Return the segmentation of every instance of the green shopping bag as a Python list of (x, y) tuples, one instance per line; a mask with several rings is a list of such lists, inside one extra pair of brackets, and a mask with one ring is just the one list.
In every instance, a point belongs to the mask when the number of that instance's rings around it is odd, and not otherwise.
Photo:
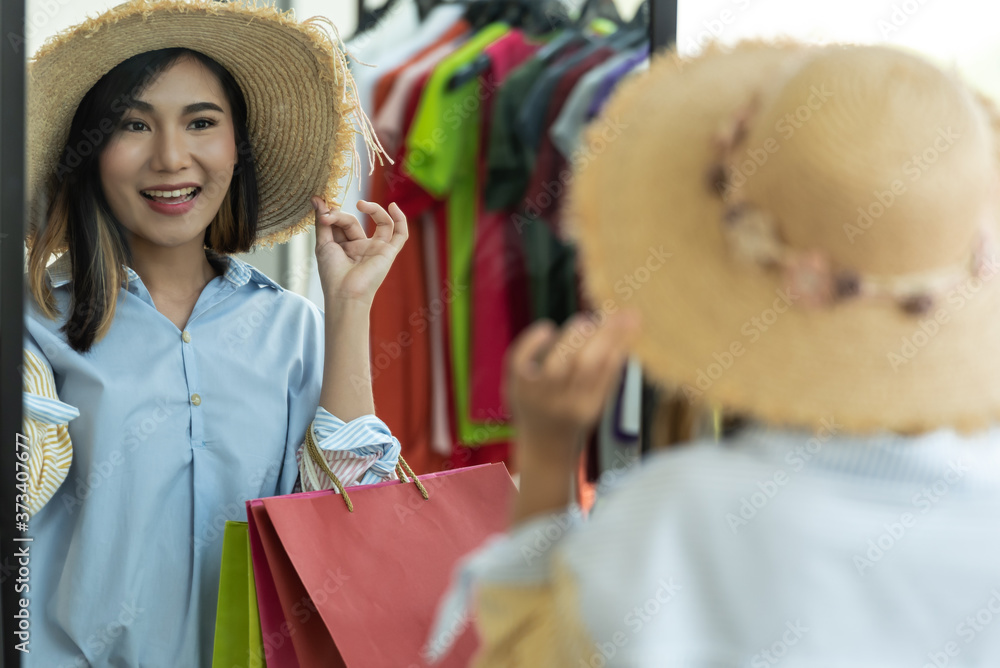
[(224, 533), (219, 592), (213, 655), (213, 668), (266, 668), (250, 551), (247, 522), (226, 521)]

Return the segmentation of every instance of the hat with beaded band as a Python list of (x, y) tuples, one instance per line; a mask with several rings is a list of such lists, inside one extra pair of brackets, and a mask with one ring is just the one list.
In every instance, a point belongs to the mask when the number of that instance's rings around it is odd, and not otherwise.
[(52, 197), (52, 185), (76, 109), (87, 92), (112, 68), (134, 55), (163, 48), (184, 47), (208, 55), (228, 70), (239, 84), (247, 104), (247, 128), (257, 167), (260, 202), (257, 245), (282, 243), (315, 222), (309, 196), (320, 195), (329, 203), (337, 200), (340, 180), (349, 174), (354, 166), (356, 122), (367, 138), (373, 138), (368, 120), (361, 110), (340, 40), (335, 28), (323, 16), (296, 22), (292, 13), (254, 4), (253, 0), (226, 3), (207, 0), (130, 0), (49, 38), (29, 60), (27, 74), (28, 107), (27, 144), (28, 236), (34, 235)]
[[(919, 56), (886, 46), (812, 45), (789, 42), (746, 42), (728, 50), (715, 46), (693, 60), (660, 53), (647, 71), (623, 83), (586, 135), (585, 145), (600, 145), (601, 155), (579, 164), (568, 202), (590, 299), (599, 310), (635, 305), (644, 317), (637, 352), (651, 374), (695, 399), (706, 400), (772, 424), (815, 426), (832, 423), (844, 431), (917, 433), (943, 427), (977, 431), (1000, 418), (1000, 299), (997, 188), (999, 115), (991, 101)], [(611, 123), (622, 130), (610, 141), (601, 133)]]

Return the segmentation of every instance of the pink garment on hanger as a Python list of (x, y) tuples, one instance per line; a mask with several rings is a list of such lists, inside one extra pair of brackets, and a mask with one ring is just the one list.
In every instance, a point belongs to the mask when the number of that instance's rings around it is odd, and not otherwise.
[[(502, 396), (503, 362), (507, 348), (527, 322), (518, 322), (511, 308), (511, 268), (508, 264), (505, 238), (511, 223), (509, 211), (487, 211), (480, 191), (473, 262), (472, 339), (470, 376), (470, 417), (474, 420), (497, 420), (508, 414)], [(489, 143), (492, 114), (492, 98), (510, 73), (536, 53), (541, 45), (528, 41), (521, 30), (512, 31), (484, 49), (492, 64), (481, 77), (483, 94), (482, 150), (480, 157), (481, 183), (486, 179), (486, 153)]]

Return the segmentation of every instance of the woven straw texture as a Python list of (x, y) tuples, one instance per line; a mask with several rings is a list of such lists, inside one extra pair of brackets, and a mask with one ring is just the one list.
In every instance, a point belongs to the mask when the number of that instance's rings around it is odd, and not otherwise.
[[(915, 55), (880, 47), (748, 42), (726, 51), (716, 47), (689, 61), (667, 52), (654, 57), (650, 70), (625, 82), (587, 133), (588, 159), (578, 160), (570, 195), (570, 223), (579, 243), (587, 292), (598, 310), (634, 305), (644, 316), (637, 353), (653, 376), (689, 395), (774, 424), (814, 427), (832, 421), (841, 431), (918, 433), (946, 426), (973, 432), (1000, 418), (1000, 281), (993, 272), (939, 296), (932, 311), (918, 318), (879, 300), (852, 300), (820, 308), (806, 308), (784, 291), (780, 273), (734, 259), (723, 232), (724, 201), (709, 189), (707, 175), (716, 156), (714, 138), (756, 94), (761, 103), (733, 169), (744, 169), (746, 198), (778, 216), (780, 236), (794, 248), (819, 249), (857, 271), (878, 274), (931, 271), (968, 255), (978, 224), (998, 232), (996, 214), (982, 215), (995, 200), (1000, 117), (987, 99)], [(870, 208), (896, 179), (906, 186), (860, 234), (849, 237), (847, 225), (859, 226), (858, 207)], [(913, 157), (924, 156), (923, 168), (915, 178)], [(951, 143), (937, 140), (944, 129)]]

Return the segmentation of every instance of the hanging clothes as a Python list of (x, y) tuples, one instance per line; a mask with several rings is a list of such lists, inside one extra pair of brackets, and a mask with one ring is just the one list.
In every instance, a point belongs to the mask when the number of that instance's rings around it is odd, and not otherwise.
[[(484, 420), (508, 415), (502, 398), (503, 364), (506, 351), (513, 340), (530, 321), (528, 311), (515, 305), (518, 300), (523, 304), (525, 293), (518, 295), (514, 292), (519, 286), (515, 278), (522, 269), (516, 264), (517, 258), (508, 252), (508, 237), (505, 231), (510, 222), (510, 213), (505, 211), (488, 211), (481, 196), (479, 201), (473, 262), (472, 337), (472, 360), (470, 386), (470, 414), (473, 419)], [(538, 51), (541, 44), (529, 40), (521, 30), (513, 30), (483, 50), (491, 63), (483, 74), (484, 118), (481, 140), (483, 146), (487, 146), (494, 117), (493, 105), (496, 92), (512, 71)], [(481, 183), (487, 178), (488, 165), (481, 150), (478, 162)]]
[[(423, 250), (423, 229), (417, 217), (410, 221), (408, 242), (399, 253), (383, 283), (378, 299), (373, 302), (370, 314), (370, 334), (372, 361), (372, 386), (375, 404), (382, 418), (401, 442), (404, 456), (416, 473), (424, 473), (441, 469), (446, 459), (430, 445), (430, 421), (432, 413), (431, 358), (428, 326), (430, 303), (424, 284), (426, 272)], [(468, 31), (469, 25), (460, 18), (433, 42), (413, 55), (408, 61), (385, 75), (376, 85), (375, 128), (383, 143), (402, 136), (405, 107), (397, 110), (396, 106), (403, 107), (417, 77), (409, 73), (423, 64), (427, 72), (448, 53), (457, 37)], [(377, 165), (369, 186), (369, 200), (382, 203), (389, 201), (388, 176), (392, 165)], [(391, 101), (393, 108), (386, 108)]]
[[(449, 306), (450, 347), (458, 442), (467, 445), (485, 445), (510, 438), (510, 429), (499, 420), (473, 421), (468, 411), (469, 392), (471, 269), (478, 195), (478, 170), (474, 167), (478, 160), (481, 105), (479, 101), (480, 81), (474, 80), (453, 89), (448, 84), (459, 69), (473, 62), (485, 48), (508, 32), (509, 28), (502, 24), (493, 24), (482, 30), (437, 67), (426, 84), (417, 114), (407, 139), (408, 153), (403, 166), (413, 180), (434, 196), (447, 199), (448, 276), (457, 293)], [(441, 128), (452, 128), (452, 132), (443, 132)]]
[[(572, 180), (570, 146), (585, 124), (590, 106), (612, 77), (626, 77), (642, 50), (616, 50), (607, 39), (595, 45), (582, 37), (549, 59), (540, 57), (542, 47), (559, 34), (531, 35), (507, 23), (492, 23), (475, 30), (463, 16), (464, 8), (446, 4), (431, 11), (426, 22), (391, 46), (360, 45), (376, 69), (367, 68), (361, 92), (377, 135), (395, 162), (377, 166), (365, 185), (365, 200), (397, 203), (409, 220), (410, 238), (386, 279), (384, 293), (372, 308), (371, 341), (375, 401), (384, 420), (400, 439), (404, 455), (418, 473), (503, 460), (514, 471), (508, 413), (503, 398), (503, 359), (514, 338), (535, 319), (545, 317), (561, 323), (583, 305), (575, 248), (562, 231), (561, 203)], [(595, 437), (593, 455), (587, 468), (600, 473), (600, 438)], [(612, 25), (604, 20), (594, 35), (608, 34)], [(615, 405), (611, 419), (619, 422), (621, 408)]]
[(516, 130), (520, 112), (535, 83), (545, 72), (547, 65), (542, 59), (531, 59), (511, 73), (496, 97), (494, 119), (491, 129), (488, 158), (488, 170), (484, 193), (486, 207), (491, 210), (503, 210), (516, 206), (520, 201), (527, 187), (528, 179), (533, 169), (534, 151), (523, 139), (523, 134)]
[[(420, 217), (424, 238), (423, 249), (428, 310), (410, 324), (416, 329), (426, 328), (430, 337), (431, 381), (431, 451), (446, 459), (441, 468), (456, 468), (479, 463), (458, 444), (451, 350), (448, 308), (457, 290), (448, 278), (448, 210), (447, 201), (436, 199), (413, 180), (405, 170), (407, 147), (404, 141), (396, 157), (395, 163), (386, 178), (389, 200), (396, 201), (409, 218)], [(417, 114), (423, 92), (434, 70), (425, 70), (417, 74), (404, 114), (403, 136), (408, 138)], [(490, 452), (493, 457), (489, 461), (504, 461), (507, 450), (497, 453)]]
[[(436, 40), (462, 16), (463, 11), (460, 6), (448, 4), (439, 5), (421, 22), (415, 0), (398, 0), (397, 5), (371, 29), (355, 36), (347, 45), (352, 73), (360, 104), (367, 112), (375, 108), (375, 87), (385, 71), (393, 69)], [(370, 179), (366, 145), (361, 134), (356, 137), (356, 151), (361, 160), (349, 188), (342, 182), (343, 201), (340, 206), (342, 210), (354, 213), (359, 200), (366, 196)], [(307, 297), (318, 305), (324, 304), (317, 266), (313, 262)]]
[[(528, 184), (525, 202), (526, 215), (545, 219), (559, 238), (564, 238), (561, 228), (561, 197), (571, 183), (572, 175), (565, 158), (555, 147), (548, 132), (544, 131), (539, 135), (534, 168)], [(608, 48), (599, 48), (570, 68), (566, 70), (552, 88), (544, 127), (549, 128), (554, 124), (574, 87), (585, 74), (615, 55), (615, 50)]]
[(577, 83), (562, 109), (558, 117), (549, 130), (550, 137), (557, 148), (568, 161), (580, 145), (583, 131), (589, 119), (588, 110), (593, 98), (608, 72), (631, 57), (631, 53), (626, 52), (618, 54), (586, 73)]
[(588, 119), (593, 119), (598, 115), (613, 91), (623, 78), (637, 68), (641, 67), (645, 63), (648, 67), (648, 59), (650, 51), (648, 43), (631, 57), (608, 72), (603, 79), (594, 96), (588, 109)]

